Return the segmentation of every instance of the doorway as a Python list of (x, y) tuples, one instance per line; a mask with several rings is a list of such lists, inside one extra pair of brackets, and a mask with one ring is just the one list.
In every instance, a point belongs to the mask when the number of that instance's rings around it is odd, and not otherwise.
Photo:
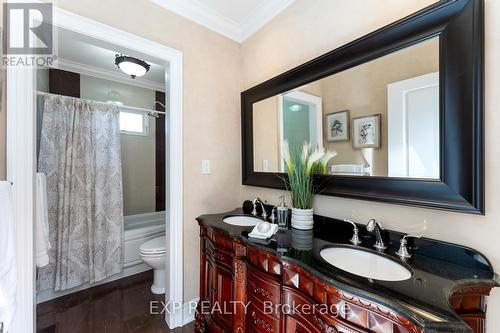
[[(169, 70), (165, 77), (167, 100), (167, 116), (165, 120), (165, 133), (167, 133), (165, 151), (167, 163), (165, 167), (167, 198), (165, 203), (167, 267), (165, 304), (170, 304), (170, 308), (165, 313), (165, 320), (170, 328), (183, 326), (182, 310), (172, 311), (175, 304), (183, 304), (183, 280), (182, 189), (182, 53), (179, 51), (61, 9), (54, 7), (54, 25), (58, 28), (88, 37), (157, 59)], [(36, 164), (36, 77), (34, 68), (7, 68), (7, 112), (8, 116), (7, 147), (7, 177), (14, 183), (13, 190), (14, 216), (16, 227), (17, 307), (13, 325), (13, 331), (22, 333), (35, 332), (35, 292), (34, 231), (35, 204), (34, 199)]]
[(440, 138), (439, 89), (439, 73), (435, 72), (389, 84), (388, 91), (388, 177), (401, 177), (435, 179), (439, 179), (440, 175), (439, 165), (440, 157), (439, 142)]
[[(289, 147), (293, 147), (302, 149), (303, 143), (308, 143), (313, 147), (323, 147), (323, 129), (322, 121), (323, 117), (322, 110), (322, 98), (300, 91), (293, 91), (279, 96), (279, 113), (280, 143), (280, 152), (283, 152), (283, 145), (285, 141), (288, 142)], [(280, 172), (284, 172), (284, 160), (280, 157)]]

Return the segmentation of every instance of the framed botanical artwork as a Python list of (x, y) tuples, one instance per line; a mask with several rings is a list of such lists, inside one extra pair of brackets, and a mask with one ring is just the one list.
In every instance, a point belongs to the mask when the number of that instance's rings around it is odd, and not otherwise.
[(369, 148), (380, 148), (381, 144), (381, 134), (380, 130), (381, 126), (381, 114), (376, 114), (374, 115), (366, 116), (354, 118), (352, 120), (352, 144), (354, 149)]
[(349, 132), (350, 130), (349, 126), (350, 122), (349, 115), (349, 111), (347, 110), (331, 113), (326, 115), (327, 119), (326, 123), (327, 129), (327, 142), (348, 141), (350, 134)]

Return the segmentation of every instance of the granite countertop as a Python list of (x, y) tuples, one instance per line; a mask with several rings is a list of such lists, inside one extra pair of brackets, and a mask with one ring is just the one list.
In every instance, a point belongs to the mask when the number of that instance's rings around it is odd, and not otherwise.
[[(472, 332), (469, 326), (464, 323), (451, 307), (449, 300), (455, 290), (467, 287), (493, 287), (500, 286), (500, 279), (485, 256), (475, 250), (458, 245), (425, 238), (416, 239), (408, 245), (413, 257), (403, 262), (394, 254), (399, 247), (399, 240), (403, 234), (393, 231), (384, 230), (384, 239), (389, 247), (382, 255), (387, 258), (402, 263), (414, 273), (410, 279), (403, 281), (387, 281), (373, 280), (346, 272), (331, 265), (321, 258), (320, 251), (325, 248), (335, 246), (352, 246), (349, 242), (352, 232), (352, 225), (339, 220), (315, 215), (314, 230), (306, 231), (293, 229), (281, 230), (268, 242), (257, 242), (247, 237), (253, 227), (240, 227), (227, 224), (222, 221), (225, 216), (244, 214), (242, 208), (225, 213), (199, 216), (197, 219), (200, 224), (226, 231), (230, 236), (277, 256), (283, 262), (288, 262), (298, 265), (334, 287), (357, 296), (373, 301), (405, 316), (419, 326), (429, 332)], [(363, 225), (359, 225), (361, 239), (363, 243), (357, 247), (370, 252), (377, 252), (373, 249), (374, 237), (366, 231)]]

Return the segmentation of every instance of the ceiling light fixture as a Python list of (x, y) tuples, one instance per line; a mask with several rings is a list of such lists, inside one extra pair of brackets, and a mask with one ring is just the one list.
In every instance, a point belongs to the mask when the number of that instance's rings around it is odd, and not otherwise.
[(149, 69), (151, 66), (144, 61), (133, 57), (121, 55), (116, 54), (115, 59), (115, 64), (125, 73), (130, 76), (134, 79), (137, 77), (143, 76)]
[(302, 106), (297, 104), (293, 104), (295, 105), (292, 105), (288, 108), (293, 112), (297, 112), (301, 110), (302, 108)]

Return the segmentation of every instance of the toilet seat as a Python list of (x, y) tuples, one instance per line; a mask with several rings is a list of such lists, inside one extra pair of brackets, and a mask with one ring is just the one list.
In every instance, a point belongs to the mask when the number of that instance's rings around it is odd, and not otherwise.
[(161, 236), (150, 240), (146, 242), (141, 245), (139, 250), (140, 254), (148, 256), (149, 255), (158, 255), (165, 254), (166, 252), (166, 238), (165, 236)]

